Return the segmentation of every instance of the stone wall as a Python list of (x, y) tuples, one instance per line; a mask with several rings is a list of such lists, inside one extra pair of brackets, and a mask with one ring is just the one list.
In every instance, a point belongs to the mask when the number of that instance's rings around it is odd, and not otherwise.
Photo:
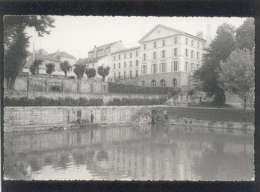
[[(52, 126), (64, 126), (75, 123), (79, 120), (87, 123), (90, 122), (90, 118), (91, 112), (94, 116), (94, 123), (127, 123), (132, 122), (132, 119), (137, 112), (144, 108), (144, 106), (110, 106), (88, 107), (58, 107), (53, 106), (49, 107), (4, 107), (4, 132), (17, 131), (36, 130), (45, 129)], [(145, 106), (146, 109), (152, 108), (159, 107), (157, 106)]]

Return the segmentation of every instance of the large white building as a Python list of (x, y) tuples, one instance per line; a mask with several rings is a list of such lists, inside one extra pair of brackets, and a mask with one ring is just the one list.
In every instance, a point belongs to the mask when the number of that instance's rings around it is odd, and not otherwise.
[(113, 80), (118, 82), (118, 79), (133, 79), (124, 82), (147, 86), (177, 87), (187, 86), (189, 82), (189, 78), (193, 71), (199, 68), (202, 63), (202, 57), (204, 50), (206, 40), (202, 38), (202, 33), (200, 33), (196, 36), (171, 28), (161, 25), (157, 25), (139, 40), (140, 47), (125, 49), (112, 53), (113, 72)]

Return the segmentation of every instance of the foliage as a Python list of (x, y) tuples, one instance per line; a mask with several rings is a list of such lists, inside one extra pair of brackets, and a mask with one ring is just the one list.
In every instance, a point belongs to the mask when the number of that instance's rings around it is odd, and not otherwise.
[(28, 53), (26, 49), (28, 46), (28, 38), (24, 32), (24, 28), (22, 27), (18, 27), (20, 28), (17, 28), (16, 34), (13, 39), (13, 41), (9, 48), (5, 53), (4, 58), (4, 65), (5, 63), (4, 70), (4, 75), (7, 81), (7, 88), (9, 89), (13, 89), (16, 77), (21, 71), (23, 67), (25, 64)]
[(36, 75), (34, 74), (39, 74), (39, 67), (42, 63), (42, 60), (35, 60), (31, 66), (30, 65), (30, 70), (31, 74)]
[(64, 73), (65, 77), (67, 77), (67, 73), (71, 68), (71, 67), (68, 61), (64, 61), (60, 63), (60, 68)]
[(105, 77), (109, 74), (110, 68), (109, 66), (106, 67), (100, 66), (98, 68), (98, 73), (101, 77), (102, 75), (102, 80), (105, 81)]
[(29, 41), (29, 37), (26, 36), (25, 31), (26, 27), (32, 27), (35, 29), (39, 36), (43, 36), (45, 34), (49, 34), (48, 27), (54, 27), (53, 24), (54, 20), (48, 16), (22, 16), (10, 15), (4, 17), (4, 49), (5, 55), (4, 59), (5, 69), (4, 73), (7, 80), (7, 88), (12, 90), (17, 76), (22, 69), (25, 64), (27, 55), (28, 55), (26, 49), (28, 46)]
[(99, 106), (103, 105), (103, 99), (87, 99), (83, 98), (75, 99), (67, 97), (68, 98), (61, 98), (55, 99), (44, 97), (37, 97), (33, 99), (25, 97), (17, 98), (10, 98), (6, 97), (4, 100), (5, 107), (6, 106)]
[(50, 63), (46, 64), (46, 73), (50, 75), (51, 74), (55, 71), (55, 67), (54, 63)]
[(165, 87), (147, 87), (132, 85), (120, 84), (109, 82), (108, 85), (108, 92), (111, 93), (115, 93), (124, 94), (128, 93), (145, 94), (161, 94), (168, 95), (166, 94), (173, 96), (179, 93), (180, 91), (180, 89), (179, 88)]
[(223, 82), (223, 85), (224, 89), (229, 91), (240, 96), (241, 98), (246, 100), (252, 90), (254, 90), (255, 84), (255, 75), (254, 58), (254, 54), (253, 54), (249, 52), (251, 51), (243, 49), (245, 50), (237, 50), (233, 51), (229, 57), (226, 61), (226, 62), (221, 63), (221, 71), (219, 79)]
[(245, 48), (246, 49), (252, 50), (255, 46), (255, 31), (254, 18), (249, 18), (244, 21), (244, 22), (236, 31), (236, 37), (237, 47), (241, 49)]
[(86, 69), (86, 65), (84, 64), (83, 64), (77, 63), (79, 64), (75, 64), (74, 72), (79, 80), (80, 79), (82, 78), (84, 74)]
[(221, 69), (220, 64), (221, 61), (225, 61), (230, 54), (235, 48), (234, 31), (234, 27), (227, 24), (222, 24), (224, 25), (219, 26), (217, 30), (217, 34), (215, 38), (210, 45), (209, 49), (207, 49), (203, 59), (204, 63), (201, 68), (194, 72), (194, 78), (200, 81), (202, 90), (206, 92), (209, 97), (215, 96), (213, 102), (217, 105), (223, 105), (225, 102), (225, 93), (219, 80), (219, 74)]
[(133, 99), (124, 98), (120, 99), (114, 98), (113, 100), (108, 102), (107, 105), (120, 106), (137, 105), (160, 105), (165, 103), (166, 102), (166, 98), (162, 98), (156, 99), (155, 98), (151, 99), (146, 98), (146, 99), (133, 98)]
[(85, 72), (88, 78), (92, 78), (96, 76), (96, 70), (93, 68), (87, 68)]

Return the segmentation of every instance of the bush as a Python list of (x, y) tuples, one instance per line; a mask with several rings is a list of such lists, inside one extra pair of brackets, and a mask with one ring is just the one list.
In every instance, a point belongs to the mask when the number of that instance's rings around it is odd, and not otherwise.
[(117, 106), (132, 105), (159, 105), (163, 104), (166, 100), (166, 98), (154, 99), (125, 99), (127, 98), (120, 99), (117, 98), (113, 99), (114, 100), (108, 102), (107, 105)]
[(177, 94), (181, 91), (180, 90), (179, 88), (165, 87), (148, 87), (132, 85), (120, 84), (109, 82), (108, 85), (108, 92), (111, 93), (123, 93), (148, 94), (171, 94), (172, 96)]
[(10, 98), (6, 97), (5, 99), (4, 97), (4, 105), (7, 106), (99, 106), (103, 105), (103, 99), (89, 99), (81, 98), (77, 99), (69, 98), (63, 98), (55, 99), (43, 97), (38, 97), (34, 99), (26, 98), (28, 97), (14, 98)]

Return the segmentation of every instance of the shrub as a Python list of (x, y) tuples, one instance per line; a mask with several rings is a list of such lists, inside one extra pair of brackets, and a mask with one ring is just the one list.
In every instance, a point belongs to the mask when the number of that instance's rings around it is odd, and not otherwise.
[(129, 99), (125, 98), (121, 99), (115, 98), (113, 100), (108, 102), (107, 105), (119, 106), (128, 105), (158, 105), (163, 104), (166, 100), (166, 98), (154, 99)]

